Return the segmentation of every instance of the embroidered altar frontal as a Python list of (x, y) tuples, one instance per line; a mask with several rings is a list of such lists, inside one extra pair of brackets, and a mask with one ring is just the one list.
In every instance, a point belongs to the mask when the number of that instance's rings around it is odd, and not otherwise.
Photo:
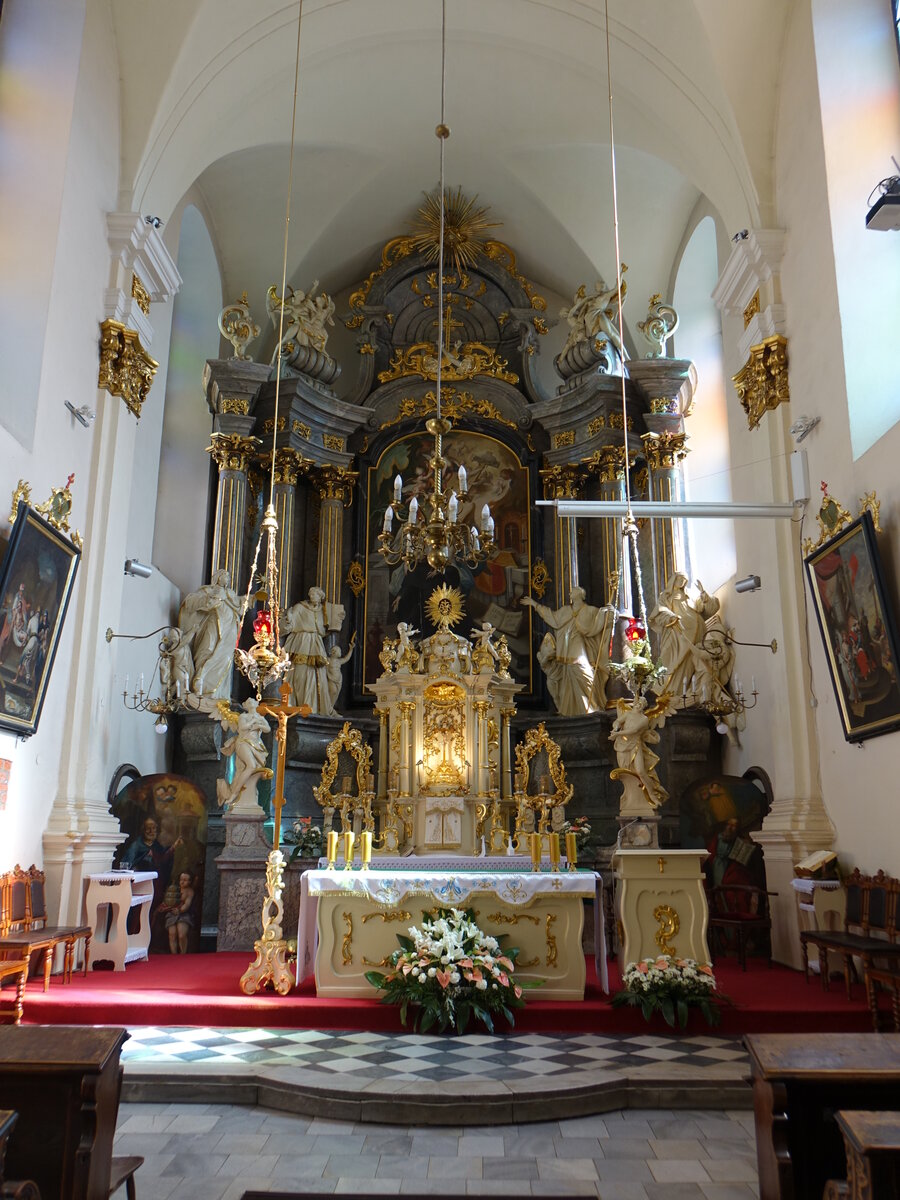
[(525, 980), (542, 980), (541, 999), (581, 1001), (585, 994), (585, 964), (582, 942), (584, 900), (594, 901), (596, 944), (601, 949), (597, 965), (601, 986), (608, 991), (602, 906), (598, 901), (601, 878), (591, 871), (526, 873), (503, 871), (370, 871), (318, 870), (305, 872), (302, 880), (297, 959), (299, 980), (314, 968), (318, 996), (373, 998), (376, 992), (364, 977), (370, 969), (383, 969), (398, 946), (397, 937), (441, 907), (473, 908), (480, 929), (496, 937), (506, 936), (506, 945), (520, 948), (515, 977)]

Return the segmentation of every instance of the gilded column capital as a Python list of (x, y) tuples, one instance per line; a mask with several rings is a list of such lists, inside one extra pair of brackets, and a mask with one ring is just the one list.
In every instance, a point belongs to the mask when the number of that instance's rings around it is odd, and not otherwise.
[(650, 433), (641, 435), (645, 456), (650, 470), (671, 469), (677, 466), (688, 452), (685, 444), (687, 436), (684, 432), (677, 433)]
[(790, 400), (787, 364), (787, 338), (780, 334), (775, 334), (757, 345), (751, 346), (747, 362), (733, 378), (738, 397), (748, 419), (748, 428), (757, 428), (766, 410), (773, 410), (781, 404)]
[[(290, 447), (283, 447), (275, 449), (275, 463), (274, 480), (276, 484), (295, 486), (300, 476), (307, 473), (312, 465), (311, 460), (305, 459), (302, 453)], [(268, 466), (272, 461), (267, 455), (264, 464)]]
[(211, 445), (206, 448), (215, 462), (220, 472), (228, 470), (246, 473), (250, 461), (256, 453), (260, 440), (253, 436), (213, 433), (211, 440)]
[(311, 477), (321, 500), (339, 499), (346, 508), (352, 503), (354, 486), (358, 477), (358, 473), (345, 467), (328, 464), (324, 464), (311, 471)]
[(473, 708), (479, 718), (484, 719), (489, 711), (490, 705), (488, 701), (481, 699), (473, 701)]
[[(591, 456), (582, 460), (582, 465), (586, 472), (598, 475), (601, 483), (609, 483), (624, 479), (625, 471), (625, 450), (624, 446), (611, 445), (602, 447), (594, 452)], [(629, 450), (628, 459), (628, 467), (633, 467), (636, 457), (636, 452)]]
[(159, 364), (145, 350), (136, 331), (109, 317), (100, 324), (100, 360), (98, 380), (98, 387), (122, 398), (129, 409), (138, 419)]
[(555, 465), (543, 468), (539, 472), (544, 484), (545, 499), (576, 499), (580, 494), (582, 479), (581, 465), (575, 464), (565, 465)]

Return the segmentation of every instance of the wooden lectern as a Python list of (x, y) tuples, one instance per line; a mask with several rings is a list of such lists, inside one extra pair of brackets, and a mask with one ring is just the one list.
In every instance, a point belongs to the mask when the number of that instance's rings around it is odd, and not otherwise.
[(621, 966), (663, 954), (694, 959), (700, 963), (710, 963), (707, 941), (708, 909), (701, 866), (707, 855), (707, 850), (667, 850), (645, 849), (618, 850), (613, 861), (617, 872), (618, 913), (621, 926), (620, 947)]

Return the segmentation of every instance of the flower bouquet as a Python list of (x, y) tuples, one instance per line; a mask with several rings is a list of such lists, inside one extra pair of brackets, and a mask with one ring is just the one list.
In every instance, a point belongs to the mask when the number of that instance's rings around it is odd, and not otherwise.
[(646, 958), (640, 962), (627, 964), (623, 976), (624, 988), (613, 997), (613, 1006), (640, 1006), (645, 1019), (650, 1020), (654, 1013), (659, 1011), (668, 1025), (674, 1028), (677, 1022), (681, 1030), (687, 1026), (690, 1007), (698, 1008), (710, 1026), (716, 1026), (721, 1018), (720, 1005), (726, 998), (717, 992), (712, 966), (694, 961), (662, 954), (656, 958)]
[(283, 840), (285, 844), (292, 845), (292, 849), (288, 861), (293, 862), (297, 859), (312, 859), (317, 858), (321, 855), (323, 846), (323, 831), (321, 827), (312, 825), (312, 817), (302, 817), (295, 820), (290, 827), (284, 831)]
[(572, 820), (565, 823), (562, 830), (563, 834), (571, 832), (575, 834), (576, 842), (576, 848), (580, 858), (585, 854), (590, 840), (592, 831), (591, 826), (585, 816), (580, 816)]
[(423, 921), (421, 929), (411, 926), (408, 936), (398, 935), (399, 948), (389, 957), (390, 971), (386, 974), (376, 971), (366, 972), (368, 982), (384, 993), (382, 1002), (400, 1005), (401, 1021), (405, 1027), (411, 1008), (413, 1028), (423, 1033), (435, 1026), (441, 1032), (449, 1029), (462, 1034), (473, 1016), (494, 1033), (494, 1017), (501, 1015), (514, 1026), (513, 1010), (524, 1006), (523, 989), (538, 986), (539, 981), (516, 983), (513, 977), (518, 948), (502, 949), (498, 939), (483, 933), (477, 925), (472, 909), (438, 908), (434, 916)]

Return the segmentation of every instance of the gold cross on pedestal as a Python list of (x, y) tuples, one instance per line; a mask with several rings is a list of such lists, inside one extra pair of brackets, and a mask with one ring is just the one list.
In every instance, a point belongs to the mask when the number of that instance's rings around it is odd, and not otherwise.
[(286, 995), (292, 987), (293, 979), (286, 960), (288, 948), (282, 929), (283, 914), (284, 858), (280, 848), (281, 816), (284, 803), (284, 780), (286, 756), (287, 720), (296, 714), (306, 718), (312, 711), (309, 705), (293, 706), (289, 704), (291, 686), (285, 681), (280, 690), (280, 703), (260, 703), (257, 710), (264, 715), (276, 717), (277, 723), (275, 734), (278, 749), (273, 802), (274, 819), (273, 830), (273, 847), (268, 857), (266, 873), (266, 893), (262, 910), (263, 936), (255, 942), (256, 958), (241, 977), (240, 986), (244, 993), (250, 995), (270, 983), (278, 994)]

